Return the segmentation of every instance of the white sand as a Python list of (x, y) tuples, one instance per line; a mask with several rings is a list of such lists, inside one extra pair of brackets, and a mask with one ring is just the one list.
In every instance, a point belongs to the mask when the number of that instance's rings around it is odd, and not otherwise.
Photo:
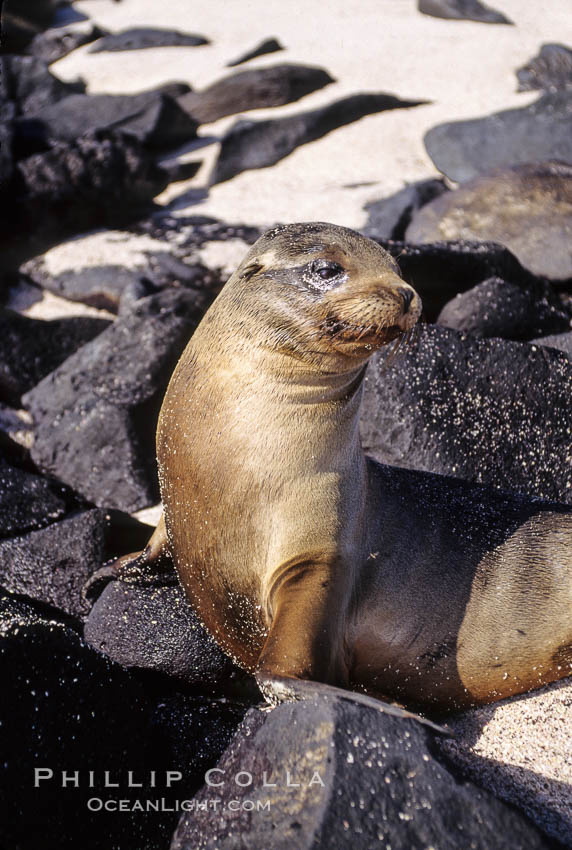
[[(137, 25), (172, 27), (205, 35), (213, 44), (197, 48), (166, 48), (131, 52), (90, 54), (85, 46), (52, 67), (65, 80), (83, 76), (92, 92), (128, 93), (181, 79), (199, 90), (234, 70), (224, 66), (266, 37), (276, 36), (288, 50), (249, 62), (244, 69), (290, 61), (325, 67), (339, 82), (290, 106), (247, 113), (253, 119), (287, 115), (319, 106), (345, 95), (365, 91), (385, 91), (405, 98), (432, 100), (430, 105), (372, 115), (299, 149), (271, 168), (248, 172), (209, 190), (207, 198), (201, 199), (218, 147), (216, 139), (236, 120), (236, 115), (199, 130), (204, 141), (187, 150), (186, 159), (204, 159), (204, 165), (192, 180), (170, 186), (159, 200), (164, 204), (177, 199), (177, 214), (207, 214), (229, 222), (263, 225), (280, 221), (325, 220), (359, 228), (367, 220), (362, 205), (398, 190), (409, 182), (437, 174), (423, 147), (423, 134), (439, 122), (479, 116), (532, 102), (537, 93), (517, 94), (515, 70), (536, 54), (542, 42), (572, 43), (572, 15), (568, 0), (491, 0), (491, 4), (507, 14), (517, 26), (496, 26), (431, 18), (417, 13), (415, 0), (303, 0), (210, 0), (206, 2), (139, 0), (83, 0), (74, 6), (111, 31)], [(465, 715), (455, 725), (460, 739), (451, 747), (457, 761), (469, 767), (476, 778), (522, 807), (572, 846), (570, 824), (572, 683), (561, 683), (539, 694)], [(232, 265), (240, 245), (214, 246), (207, 258), (214, 265)], [(52, 258), (67, 267), (73, 255), (73, 251)], [(122, 246), (118, 243), (114, 262), (121, 262)], [(474, 730), (486, 722), (483, 732)]]
[[(572, 13), (564, 0), (502, 0), (496, 5), (516, 23), (515, 27), (436, 19), (417, 13), (415, 0), (331, 0), (326, 4), (319, 0), (210, 0), (206, 3), (170, 0), (166, 5), (150, 0), (83, 0), (74, 6), (111, 31), (137, 25), (172, 27), (206, 35), (213, 44), (196, 48), (165, 48), (131, 52), (90, 54), (86, 45), (51, 67), (65, 80), (82, 75), (92, 92), (133, 92), (176, 79), (200, 89), (232, 71), (284, 62), (297, 62), (325, 67), (339, 82), (281, 109), (249, 111), (248, 118), (265, 118), (275, 114), (285, 115), (320, 106), (342, 96), (362, 91), (385, 91), (406, 98), (432, 100), (431, 105), (373, 115), (300, 148), (272, 168), (248, 172), (211, 189), (207, 199), (178, 211), (212, 215), (225, 220), (265, 225), (279, 221), (326, 220), (358, 228), (365, 220), (363, 204), (399, 189), (406, 183), (436, 174), (421, 142), (425, 131), (443, 121), (477, 116), (531, 102), (535, 93), (516, 94), (515, 70), (534, 55), (544, 41), (572, 40)], [(190, 158), (206, 160), (193, 180), (170, 186), (161, 200), (170, 200), (189, 188), (206, 186), (217, 146), (199, 147)], [(287, 49), (229, 70), (225, 64), (270, 35), (277, 37)], [(235, 115), (201, 129), (201, 136), (218, 136), (237, 119)], [(346, 186), (361, 183), (371, 184), (353, 189)]]
[(57, 276), (74, 268), (79, 271), (87, 268), (96, 267), (109, 262), (111, 257), (121, 257), (123, 266), (131, 269), (145, 268), (147, 264), (147, 252), (165, 251), (164, 243), (146, 235), (136, 235), (114, 230), (99, 230), (91, 233), (87, 236), (80, 236), (55, 246), (43, 254), (43, 264), (48, 275)]
[(520, 807), (543, 828), (566, 844), (572, 844), (572, 747), (571, 743), (572, 685), (569, 680), (557, 682), (525, 697), (517, 697), (451, 718), (449, 725), (458, 737), (443, 741), (442, 749), (470, 778), (486, 787), (498, 796)]

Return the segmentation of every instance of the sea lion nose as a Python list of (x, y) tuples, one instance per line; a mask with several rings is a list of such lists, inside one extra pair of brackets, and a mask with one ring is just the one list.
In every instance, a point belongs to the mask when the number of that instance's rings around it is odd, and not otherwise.
[(397, 291), (403, 299), (404, 305), (404, 312), (407, 313), (415, 296), (414, 290), (409, 288), (403, 287), (399, 287)]

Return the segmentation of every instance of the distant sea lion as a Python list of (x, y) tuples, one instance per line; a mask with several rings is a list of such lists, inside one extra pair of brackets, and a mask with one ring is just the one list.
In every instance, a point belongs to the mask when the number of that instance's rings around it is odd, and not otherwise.
[(375, 243), (346, 228), (321, 223), (278, 226), (259, 239), (206, 314), (179, 361), (168, 388), (159, 419), (157, 445), (165, 524), (160, 526), (143, 561), (171, 552), (184, 589), (209, 632), (242, 667), (254, 672), (265, 693), (304, 693), (304, 680), (349, 688), (382, 698), (396, 698), (406, 705), (450, 709), (493, 701), (569, 675), (572, 658), (572, 511), (522, 498), (496, 494), (463, 482), (379, 465), (363, 454), (358, 429), (362, 384), (367, 362), (376, 349), (412, 330), (422, 310), (418, 294), (400, 278), (397, 263)]

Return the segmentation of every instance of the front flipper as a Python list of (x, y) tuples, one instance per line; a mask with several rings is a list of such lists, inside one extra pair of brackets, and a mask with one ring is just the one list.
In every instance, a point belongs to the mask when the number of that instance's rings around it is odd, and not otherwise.
[(349, 686), (351, 649), (347, 646), (346, 635), (348, 631), (352, 594), (351, 568), (337, 556), (321, 559), (317, 557), (285, 563), (276, 572), (268, 600), (268, 615), (272, 622), (255, 673), (257, 683), (266, 700), (273, 706), (285, 701), (308, 700), (316, 698), (339, 699), (399, 717), (413, 719), (442, 734), (450, 734), (447, 730), (418, 715), (365, 694), (344, 689)]
[(275, 572), (265, 606), (270, 626), (257, 666), (259, 673), (343, 684), (348, 682), (348, 668), (344, 638), (350, 597), (350, 582), (342, 564), (333, 560), (316, 558), (295, 559), (285, 563)]
[(283, 702), (292, 701), (309, 700), (318, 698), (332, 701), (337, 699), (370, 708), (392, 716), (415, 720), (420, 723), (441, 734), (450, 736), (452, 733), (446, 728), (434, 723), (428, 719), (395, 705), (387, 703), (362, 693), (350, 691), (324, 683), (283, 676), (275, 676), (261, 671), (256, 673), (256, 680), (259, 688), (269, 704), (275, 706)]

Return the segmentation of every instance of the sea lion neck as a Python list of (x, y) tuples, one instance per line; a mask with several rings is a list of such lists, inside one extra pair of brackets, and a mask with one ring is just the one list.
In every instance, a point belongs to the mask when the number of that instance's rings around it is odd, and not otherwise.
[(193, 338), (195, 345), (203, 335), (209, 335), (211, 341), (208, 347), (201, 345), (201, 349), (209, 351), (208, 372), (211, 380), (216, 381), (215, 374), (229, 377), (233, 374), (237, 383), (243, 383), (265, 397), (269, 389), (283, 398), (313, 403), (344, 400), (357, 392), (363, 380), (369, 357), (347, 355), (333, 349), (316, 335), (310, 318), (305, 322), (299, 322), (299, 328), (291, 326), (284, 304), (269, 303), (265, 310), (249, 310), (249, 292), (242, 302), (242, 315), (237, 315), (234, 299), (224, 299), (220, 296), (211, 309), (210, 321), (198, 327)]
[[(360, 396), (367, 363), (348, 359), (338, 368), (340, 358), (334, 358), (329, 362), (318, 352), (307, 358), (298, 356), (296, 351), (286, 351), (280, 347), (275, 347), (270, 341), (237, 333), (226, 336), (205, 365), (205, 376), (208, 383), (215, 384), (232, 379), (241, 396), (250, 395), (258, 397), (261, 401), (271, 396), (284, 402), (305, 404), (336, 403), (350, 402), (356, 395)], [(201, 365), (197, 363), (197, 367), (202, 371)]]
[(288, 364), (290, 368), (285, 368), (284, 357), (281, 358), (281, 368), (273, 368), (272, 359), (267, 357), (265, 373), (283, 399), (302, 404), (352, 404), (357, 398), (358, 404), (361, 400), (362, 386), (367, 365), (361, 364), (350, 370), (342, 372), (327, 371), (309, 367), (303, 362), (296, 362), (294, 359)]

